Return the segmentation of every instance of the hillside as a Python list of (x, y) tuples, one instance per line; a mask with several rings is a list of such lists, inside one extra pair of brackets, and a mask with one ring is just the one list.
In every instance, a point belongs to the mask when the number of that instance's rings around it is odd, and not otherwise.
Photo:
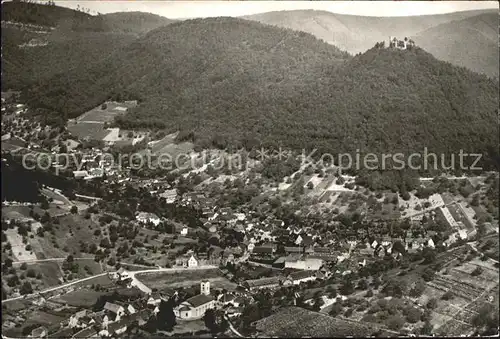
[(174, 21), (152, 14), (139, 12), (117, 13), (93, 16), (83, 12), (52, 5), (21, 2), (2, 3), (2, 79), (4, 88), (21, 89), (35, 82), (44, 81), (58, 74), (64, 74), (71, 70), (79, 70), (84, 72), (87, 65), (106, 58), (112, 52), (130, 43), (138, 36), (156, 28), (169, 24)]
[(139, 34), (169, 24), (174, 21), (155, 14), (139, 12), (127, 12), (113, 13), (101, 15), (91, 15), (81, 10), (75, 10), (54, 5), (37, 3), (31, 3), (20, 1), (2, 3), (2, 21), (19, 23), (56, 28), (66, 31), (83, 31), (133, 33)]
[[(498, 11), (492, 10), (482, 10), (458, 12), (448, 14), (402, 17), (369, 17), (337, 14), (325, 11), (307, 10), (296, 10), (294, 11), (286, 11), (272, 12), (248, 16), (244, 18), (264, 23), (304, 31), (312, 34), (321, 39), (353, 54), (363, 52), (372, 47), (374, 41), (388, 40), (388, 36), (413, 37), (416, 43), (440, 59), (456, 63), (458, 65), (469, 67), (479, 60), (482, 66), (470, 68), (474, 70), (487, 70), (489, 75), (498, 75), (498, 62), (487, 62), (491, 51), (489, 42), (486, 46), (482, 40), (491, 38), (491, 25), (493, 25), (495, 38), (498, 35), (498, 15)], [(466, 53), (467, 49), (461, 46), (482, 46), (471, 55)], [(487, 17), (488, 22), (482, 26), (473, 23)], [(477, 36), (482, 34), (487, 35), (478, 42), (471, 41)], [(476, 30), (476, 34), (470, 34), (472, 29)], [(455, 22), (450, 26), (446, 26), (449, 22)], [(435, 40), (439, 40), (439, 44), (434, 44)], [(438, 28), (440, 24), (447, 27)], [(429, 29), (428, 33), (421, 33)], [(498, 56), (498, 49), (494, 55)], [(479, 17), (469, 21), (473, 17)]]
[(182, 131), (180, 139), (191, 138), (200, 146), (252, 146), (261, 143), (300, 149), (304, 147), (336, 152), (351, 151), (422, 151), (425, 146), (430, 150), (447, 152), (460, 150), (482, 152), (497, 145), (498, 82), (436, 59), (422, 49), (404, 51), (372, 48), (365, 53), (352, 58), (330, 45), (319, 41), (308, 34), (233, 18), (214, 18), (183, 21), (154, 30), (84, 72), (76, 72), (50, 79), (50, 86), (42, 83), (25, 94), (32, 105), (48, 108), (48, 112), (63, 112), (70, 117), (96, 106), (110, 96), (120, 96), (140, 100), (142, 104), (117, 122), (124, 128), (139, 127), (164, 128)]
[(115, 13), (105, 14), (101, 16), (106, 23), (108, 30), (115, 32), (136, 33), (142, 34), (159, 27), (167, 25), (175, 21), (155, 14), (140, 12), (121, 12)]
[(419, 33), (414, 38), (422, 48), (430, 51), (437, 58), (443, 60), (468, 68), (479, 73), (498, 76), (499, 55), (498, 44), (498, 13), (487, 13), (461, 20), (454, 21), (436, 26)]

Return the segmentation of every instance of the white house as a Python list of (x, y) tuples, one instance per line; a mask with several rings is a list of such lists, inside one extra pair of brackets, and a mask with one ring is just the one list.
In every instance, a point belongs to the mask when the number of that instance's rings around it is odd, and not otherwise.
[(196, 258), (194, 254), (190, 253), (187, 253), (187, 254), (181, 257), (176, 259), (176, 264), (177, 266), (188, 267), (197, 267), (199, 263), (197, 258)]
[(435, 245), (433, 240), (431, 239), (429, 239), (427, 243), (428, 246), (432, 248), (435, 248)]
[(319, 270), (323, 264), (323, 260), (318, 258), (306, 258), (304, 259), (285, 259), (285, 268), (290, 268), (302, 270)]
[(188, 233), (188, 227), (183, 227), (181, 231), (180, 232), (181, 235), (186, 236)]
[[(113, 303), (107, 302), (106, 302), (104, 306), (104, 311), (110, 315), (113, 322), (114, 321), (118, 321), (125, 315), (125, 311), (124, 307)], [(109, 319), (106, 314), (105, 318)]]
[(161, 221), (161, 219), (156, 215), (152, 213), (142, 212), (141, 212), (136, 216), (136, 220), (141, 223), (144, 224), (151, 223), (155, 225), (156, 227)]
[(298, 285), (305, 282), (312, 281), (316, 280), (316, 275), (314, 272), (308, 271), (298, 271), (300, 272), (295, 272), (290, 274), (287, 279), (290, 283), (294, 285)]
[(130, 304), (127, 306), (127, 310), (129, 314), (133, 314), (137, 312), (136, 311), (134, 307)]

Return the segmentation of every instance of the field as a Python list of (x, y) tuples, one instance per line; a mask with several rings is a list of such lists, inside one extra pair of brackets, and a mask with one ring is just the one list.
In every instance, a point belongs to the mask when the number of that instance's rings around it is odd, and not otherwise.
[(256, 329), (266, 336), (273, 337), (301, 337), (305, 336), (320, 337), (338, 337), (355, 336), (364, 337), (369, 336), (378, 331), (376, 327), (364, 323), (335, 318), (319, 313), (296, 307), (285, 307), (280, 309), (275, 313), (270, 316), (256, 322)]
[[(167, 145), (160, 148), (157, 148), (153, 147), (152, 153), (158, 155), (167, 154), (169, 155), (171, 159), (175, 161), (176, 157), (182, 154), (189, 154), (194, 151), (193, 150), (194, 145), (192, 143), (188, 142), (181, 142), (183, 143), (176, 144), (172, 143)], [(179, 160), (186, 158), (184, 155), (183, 157), (179, 158)]]
[(52, 301), (77, 307), (89, 308), (93, 306), (98, 298), (103, 295), (107, 294), (107, 292), (99, 292), (88, 289), (82, 289), (80, 290), (74, 291), (63, 295), (58, 298), (52, 300)]
[[(440, 194), (432, 194), (429, 198), (425, 199), (420, 199), (410, 192), (410, 200), (406, 201), (402, 199), (399, 199), (399, 207), (401, 211), (401, 215), (405, 217), (410, 217), (415, 215), (420, 214), (425, 211), (429, 211), (444, 205), (444, 201)], [(427, 207), (425, 207), (426, 202), (431, 204)]]
[(107, 107), (103, 110), (101, 105), (83, 114), (76, 119), (78, 123), (83, 122), (91, 122), (104, 124), (106, 122), (112, 122), (116, 116), (121, 115), (126, 113), (127, 109), (132, 108), (136, 106), (136, 104), (128, 102), (106, 102), (105, 104)]
[(16, 227), (15, 229), (9, 229), (5, 231), (6, 236), (8, 241), (11, 245), (13, 254), (15, 259), (19, 261), (32, 260), (36, 260), (37, 258), (33, 250), (27, 250), (26, 247), (28, 244), (23, 243), (23, 236), (19, 235)]
[(136, 276), (138, 279), (151, 289), (156, 288), (159, 290), (166, 288), (173, 288), (188, 287), (199, 284), (200, 280), (206, 279), (210, 281), (212, 288), (219, 288), (221, 289), (234, 290), (237, 286), (222, 276), (218, 269), (212, 269), (210, 270), (200, 270), (188, 272), (171, 272), (154, 273), (140, 274)]
[[(474, 259), (470, 262), (465, 263), (447, 270), (447, 274), (438, 274), (428, 285), (423, 296), (419, 298), (419, 303), (426, 304), (430, 298), (436, 298), (437, 302), (437, 306), (434, 310), (431, 322), (437, 330), (436, 333), (450, 335), (460, 335), (469, 333), (472, 329), (470, 322), (480, 308), (492, 298), (497, 304), (498, 296), (498, 269), (493, 266), (491, 262)], [(447, 290), (451, 292), (453, 296), (450, 300), (442, 300), (441, 298)], [(479, 266), (483, 268), (483, 272), (477, 276), (472, 276), (471, 273)]]
[(68, 131), (74, 136), (80, 139), (84, 139), (88, 137), (89, 139), (94, 140), (101, 140), (107, 136), (111, 132), (107, 129), (105, 129), (103, 124), (99, 123), (90, 123), (80, 122), (76, 124), (68, 123)]

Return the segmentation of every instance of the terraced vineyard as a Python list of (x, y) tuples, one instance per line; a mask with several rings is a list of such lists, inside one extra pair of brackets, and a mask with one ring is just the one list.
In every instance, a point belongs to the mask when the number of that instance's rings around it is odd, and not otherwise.
[(465, 299), (469, 301), (472, 301), (480, 296), (485, 290), (480, 289), (474, 285), (470, 283), (463, 281), (450, 277), (439, 275), (432, 281), (427, 283), (430, 286), (434, 288), (445, 292), (450, 291), (457, 296)]
[(445, 324), (439, 328), (436, 334), (446, 336), (455, 336), (462, 335), (471, 331), (473, 329), (469, 325), (459, 321), (452, 319)]

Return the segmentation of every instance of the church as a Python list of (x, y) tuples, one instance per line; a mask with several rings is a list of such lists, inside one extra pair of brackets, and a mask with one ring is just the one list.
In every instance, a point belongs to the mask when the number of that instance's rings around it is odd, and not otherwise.
[(200, 294), (192, 297), (186, 300), (174, 309), (174, 313), (177, 318), (184, 320), (193, 320), (198, 319), (204, 316), (206, 310), (215, 308), (215, 302), (214, 298), (210, 294), (210, 282), (206, 280), (200, 282)]

